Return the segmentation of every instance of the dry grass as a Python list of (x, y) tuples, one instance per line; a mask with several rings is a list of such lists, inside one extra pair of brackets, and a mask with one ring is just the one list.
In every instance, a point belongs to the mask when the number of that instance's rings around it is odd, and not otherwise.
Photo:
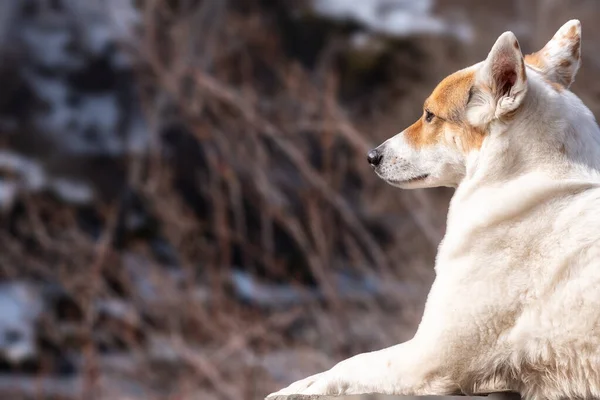
[[(406, 338), (416, 323), (424, 286), (432, 275), (425, 267), (430, 263), (440, 231), (428, 214), (421, 195), (401, 197), (409, 211), (392, 223), (382, 211), (387, 195), (364, 160), (368, 148), (381, 139), (362, 133), (347, 116), (349, 107), (364, 108), (364, 104), (341, 105), (338, 39), (331, 38), (310, 69), (285, 53), (275, 19), (279, 10), (247, 2), (203, 1), (184, 8), (184, 2), (147, 1), (143, 10), (143, 21), (137, 46), (122, 45), (136, 57), (140, 97), (149, 122), (153, 142), (149, 154), (124, 160), (126, 185), (118, 198), (106, 198), (89, 208), (68, 207), (42, 194), (22, 199), (0, 232), (2, 276), (6, 279), (24, 279), (55, 284), (65, 293), (42, 321), (43, 358), (29, 368), (51, 378), (58, 374), (57, 359), (70, 352), (80, 373), (62, 385), (51, 380), (34, 390), (18, 389), (27, 396), (117, 398), (138, 389), (144, 398), (212, 398), (232, 399), (258, 398), (290, 379), (330, 366), (336, 359)], [(239, 301), (231, 285), (232, 267), (241, 268), (265, 282), (292, 284), (304, 291), (318, 289), (324, 298), (284, 309), (267, 310)], [(375, 273), (384, 282), (415, 281), (414, 292), (395, 293), (387, 288), (384, 302), (377, 298), (348, 300), (339, 297), (332, 274), (351, 271), (363, 275)], [(372, 327), (382, 326), (389, 310), (398, 316), (394, 325), (383, 331), (362, 329), (351, 324), (358, 316)], [(159, 238), (170, 247), (170, 257), (157, 256), (153, 242)], [(147, 221), (139, 228), (129, 227), (129, 219), (140, 214)], [(291, 369), (276, 381), (272, 374), (281, 363)], [(141, 293), (140, 281), (155, 290), (151, 298)], [(126, 311), (106, 313), (106, 304), (118, 304)]]

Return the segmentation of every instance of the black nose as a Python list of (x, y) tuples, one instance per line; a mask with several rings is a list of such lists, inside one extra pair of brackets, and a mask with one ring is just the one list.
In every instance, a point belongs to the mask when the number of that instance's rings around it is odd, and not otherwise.
[(367, 158), (369, 163), (373, 166), (377, 166), (381, 163), (383, 156), (377, 149), (373, 149), (368, 153)]

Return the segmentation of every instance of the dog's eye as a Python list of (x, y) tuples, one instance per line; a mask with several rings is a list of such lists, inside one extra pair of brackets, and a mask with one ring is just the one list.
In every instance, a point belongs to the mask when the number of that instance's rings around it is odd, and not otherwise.
[(428, 110), (425, 110), (425, 118), (426, 122), (431, 122), (432, 120), (435, 116), (433, 113)]

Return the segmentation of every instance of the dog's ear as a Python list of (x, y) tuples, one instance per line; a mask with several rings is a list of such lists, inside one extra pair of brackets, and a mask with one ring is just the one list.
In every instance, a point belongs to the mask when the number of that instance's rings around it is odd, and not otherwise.
[(517, 38), (512, 32), (505, 32), (497, 40), (486, 59), (477, 73), (476, 84), (472, 90), (473, 99), (469, 105), (469, 120), (475, 125), (485, 125), (495, 119), (504, 117), (510, 114), (520, 106), (527, 91), (527, 79), (524, 61)]
[(567, 88), (572, 84), (580, 65), (581, 47), (581, 24), (579, 20), (570, 20), (561, 27), (547, 44), (539, 51), (525, 57), (526, 63), (543, 73), (546, 78)]

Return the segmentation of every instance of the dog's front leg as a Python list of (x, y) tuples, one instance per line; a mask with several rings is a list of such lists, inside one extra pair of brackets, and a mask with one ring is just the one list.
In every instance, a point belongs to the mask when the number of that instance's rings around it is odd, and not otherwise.
[(381, 350), (357, 355), (341, 362), (329, 370), (309, 377), (294, 383), (288, 387), (267, 397), (270, 400), (278, 397), (295, 394), (310, 395), (327, 395), (334, 396), (373, 393), (386, 394), (419, 395), (445, 395), (459, 392), (458, 388), (444, 372), (444, 368), (438, 368), (435, 357), (430, 357), (432, 346), (426, 347), (423, 343), (419, 344), (414, 339), (407, 342)]
[[(485, 281), (478, 285), (477, 265), (472, 268), (461, 260), (456, 264), (441, 268), (429, 294), (421, 322), (413, 340), (381, 350), (358, 355), (341, 362), (328, 371), (303, 379), (268, 397), (273, 399), (280, 395), (285, 396), (293, 394), (308, 395), (344, 395), (373, 393), (397, 395), (449, 395), (463, 392), (486, 393), (509, 390), (518, 387), (509, 376), (504, 374), (499, 360), (503, 360), (503, 346), (498, 354), (497, 341), (505, 326), (512, 326), (518, 313), (520, 293), (515, 290), (498, 292)], [(464, 295), (467, 286), (476, 301), (467, 300)], [(448, 275), (442, 271), (452, 271)]]

